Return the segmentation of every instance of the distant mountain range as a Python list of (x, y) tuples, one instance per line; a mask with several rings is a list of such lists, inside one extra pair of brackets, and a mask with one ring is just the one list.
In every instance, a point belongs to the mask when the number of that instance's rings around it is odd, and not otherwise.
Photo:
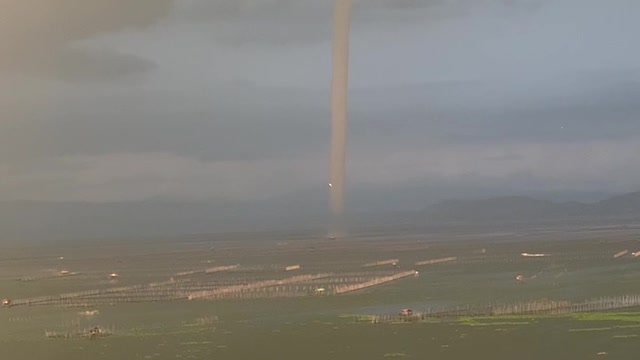
[[(245, 232), (316, 229), (320, 235), (328, 222), (325, 192), (311, 196), (295, 196), (254, 203), (237, 204), (227, 203), (185, 203), (157, 200), (138, 202), (102, 203), (12, 202), (0, 202), (0, 244), (12, 242), (36, 242), (42, 240), (77, 239), (149, 238), (178, 236), (188, 234), (205, 234), (240, 231)], [(396, 225), (415, 228), (434, 226), (467, 224), (471, 225), (484, 224), (532, 223), (568, 219), (604, 220), (616, 218), (640, 216), (640, 192), (634, 192), (591, 203), (571, 202), (556, 202), (523, 196), (508, 196), (471, 200), (450, 200), (438, 202), (421, 211), (411, 210), (384, 209), (378, 205), (383, 198), (368, 197), (366, 192), (360, 195), (370, 206), (360, 206), (358, 211), (351, 211), (348, 220), (357, 229), (392, 227)]]
[(497, 197), (477, 200), (449, 200), (438, 203), (426, 210), (424, 215), (433, 221), (478, 221), (497, 222), (520, 221), (532, 221), (568, 218), (610, 218), (614, 217), (640, 215), (640, 191), (612, 197), (595, 203), (564, 202), (560, 203), (520, 196)]

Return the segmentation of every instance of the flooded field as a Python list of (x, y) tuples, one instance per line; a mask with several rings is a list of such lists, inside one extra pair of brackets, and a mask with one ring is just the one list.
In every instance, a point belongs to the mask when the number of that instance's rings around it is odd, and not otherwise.
[[(224, 236), (138, 242), (71, 243), (32, 247), (22, 246), (5, 247), (0, 254), (0, 298), (11, 300), (11, 305), (0, 309), (0, 344), (4, 358), (17, 359), (259, 359), (378, 359), (403, 358), (474, 359), (634, 359), (640, 348), (640, 315), (630, 301), (640, 293), (640, 259), (631, 254), (640, 250), (640, 233), (633, 226), (607, 229), (567, 228), (485, 233), (471, 231), (445, 234), (364, 234), (343, 240), (331, 241), (311, 236)], [(534, 302), (577, 303), (604, 297), (625, 299), (616, 310), (578, 313), (470, 316), (463, 311)], [(397, 315), (408, 307), (418, 314), (460, 310), (456, 316), (432, 317), (410, 321)], [(419, 276), (400, 276), (389, 281), (377, 281), (416, 270)], [(203, 291), (215, 291), (216, 296), (190, 297)], [(372, 285), (345, 292), (337, 290), (364, 284)], [(102, 335), (92, 338), (89, 331), (98, 327)], [(526, 258), (522, 253), (546, 255)], [(377, 322), (380, 316), (393, 321)]]

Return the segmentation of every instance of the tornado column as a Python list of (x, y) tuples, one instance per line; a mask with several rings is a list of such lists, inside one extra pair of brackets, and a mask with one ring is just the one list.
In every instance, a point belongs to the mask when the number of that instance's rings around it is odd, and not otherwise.
[(342, 235), (345, 223), (344, 212), (346, 177), (346, 151), (348, 116), (348, 78), (350, 21), (353, 4), (351, 0), (336, 0), (335, 24), (334, 33), (333, 60), (332, 99), (332, 131), (330, 165), (330, 199), (331, 219), (329, 237), (336, 237)]

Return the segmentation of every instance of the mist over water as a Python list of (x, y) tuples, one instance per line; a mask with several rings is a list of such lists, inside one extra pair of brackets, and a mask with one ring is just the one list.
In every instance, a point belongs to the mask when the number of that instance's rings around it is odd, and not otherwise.
[(339, 234), (344, 230), (343, 218), (345, 198), (346, 158), (346, 151), (348, 116), (348, 84), (349, 38), (351, 15), (353, 5), (351, 0), (337, 0), (336, 4), (334, 37), (333, 60), (332, 101), (332, 134), (330, 168), (330, 205), (332, 218), (330, 228), (331, 235)]

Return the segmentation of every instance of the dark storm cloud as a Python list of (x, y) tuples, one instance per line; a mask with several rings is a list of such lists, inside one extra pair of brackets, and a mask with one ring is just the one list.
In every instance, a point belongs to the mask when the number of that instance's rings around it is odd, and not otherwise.
[[(315, 187), (325, 188), (329, 137), (330, 73), (333, 0), (179, 0), (172, 11), (169, 1), (106, 1), (88, 13), (69, 7), (65, 13), (36, 27), (2, 23), (3, 54), (10, 44), (14, 55), (0, 60), (6, 74), (15, 69), (65, 79), (103, 79), (158, 70), (108, 83), (27, 80), (0, 86), (0, 173), (0, 198), (105, 201), (168, 197), (176, 199), (253, 199), (289, 193)], [(578, 187), (586, 191), (631, 191), (639, 183), (640, 115), (640, 53), (636, 45), (638, 2), (633, 0), (571, 0), (559, 1), (515, 0), (361, 0), (356, 3), (353, 28), (349, 176), (354, 188), (361, 186), (397, 188), (424, 183), (453, 184), (471, 189), (478, 183), (549, 190)], [(22, 43), (8, 44), (7, 29), (21, 34)], [(105, 11), (111, 15), (104, 21), (90, 14)], [(13, 10), (12, 18), (30, 18)], [(79, 24), (58, 28), (53, 24)]]
[(310, 42), (325, 41), (329, 38), (332, 29), (330, 21), (332, 14), (332, 2), (327, 0), (310, 1), (278, 0), (218, 0), (214, 1), (192, 1), (181, 6), (181, 13), (185, 22), (197, 22), (212, 24), (216, 30), (211, 34), (218, 40), (230, 45), (260, 44), (293, 45), (304, 45)]
[(324, 150), (326, 140), (323, 135), (329, 132), (329, 110), (324, 108), (323, 99), (328, 97), (328, 93), (295, 89), (261, 90), (240, 86), (228, 85), (223, 91), (185, 96), (178, 96), (157, 91), (141, 94), (135, 91), (125, 91), (107, 94), (57, 95), (54, 100), (40, 101), (40, 106), (28, 107), (29, 100), (0, 98), (0, 106), (14, 114), (13, 127), (8, 122), (0, 135), (0, 160), (13, 161), (61, 156), (108, 154), (115, 151), (135, 153), (154, 152), (168, 152), (187, 157), (210, 161), (246, 161), (307, 155)]
[[(266, 44), (283, 46), (308, 45), (317, 42), (328, 42), (333, 34), (331, 24), (335, 0), (232, 0), (198, 1), (190, 1), (181, 13), (187, 21), (201, 22), (215, 24), (217, 29), (213, 36), (229, 45)], [(354, 16), (355, 21), (354, 26), (360, 28), (370, 26), (393, 27), (402, 22), (420, 22), (459, 14), (462, 7), (456, 6), (456, 11), (451, 11), (447, 0), (427, 0), (423, 1), (403, 0), (356, 0)], [(432, 14), (421, 10), (433, 10)]]
[[(178, 5), (184, 10), (180, 12), (188, 22), (202, 22), (216, 24), (217, 30), (213, 36), (226, 43), (236, 45), (252, 44), (299, 45), (307, 45), (314, 42), (326, 42), (332, 35), (331, 22), (335, 0), (222, 0), (208, 1), (190, 0)], [(355, 3), (354, 21), (355, 35), (368, 29), (375, 28), (391, 31), (411, 23), (416, 23), (428, 26), (432, 23), (438, 23), (446, 19), (469, 15), (479, 11), (509, 11), (504, 15), (525, 14), (537, 10), (549, 0), (362, 0)]]
[(107, 79), (147, 70), (153, 66), (153, 62), (130, 55), (104, 50), (95, 51), (78, 46), (79, 42), (104, 34), (130, 29), (139, 29), (146, 28), (171, 12), (173, 0), (3, 0), (0, 4), (2, 8), (0, 14), (0, 71), (5, 72), (19, 71), (40, 76), (71, 80), (84, 79)]
[[(640, 130), (640, 82), (629, 81), (628, 77), (623, 81), (612, 80), (610, 72), (603, 74), (590, 74), (579, 80), (556, 79), (556, 84), (564, 82), (566, 88), (581, 89), (576, 93), (566, 92), (559, 94), (529, 88), (525, 94), (515, 97), (512, 88), (497, 88), (473, 82), (451, 83), (434, 83), (355, 91), (352, 95), (351, 139), (356, 142), (373, 141), (378, 144), (412, 143), (418, 146), (426, 141), (463, 144), (508, 141), (534, 141), (542, 143), (567, 142), (577, 142), (604, 139), (612, 140), (638, 136)], [(370, 103), (386, 104), (372, 112)]]
[[(106, 95), (58, 96), (54, 106), (45, 106), (46, 112), (27, 106), (27, 99), (21, 104), (0, 101), (7, 111), (13, 109), (22, 116), (19, 124), (0, 132), (0, 158), (10, 159), (58, 156), (107, 154), (114, 151), (135, 153), (166, 152), (207, 161), (250, 161), (275, 158), (279, 159), (327, 152), (329, 126), (328, 91), (308, 89), (264, 89), (227, 85), (224, 92), (204, 93), (178, 97), (160, 92), (143, 94), (125, 92)], [(473, 144), (511, 142), (562, 143), (621, 139), (640, 135), (640, 84), (623, 86), (611, 84), (602, 86), (580, 81), (570, 86), (582, 89), (578, 94), (558, 96), (524, 94), (514, 97), (513, 91), (492, 88), (476, 82), (431, 83), (352, 90), (351, 98), (350, 146), (355, 149), (371, 147), (420, 150), (426, 144)]]

